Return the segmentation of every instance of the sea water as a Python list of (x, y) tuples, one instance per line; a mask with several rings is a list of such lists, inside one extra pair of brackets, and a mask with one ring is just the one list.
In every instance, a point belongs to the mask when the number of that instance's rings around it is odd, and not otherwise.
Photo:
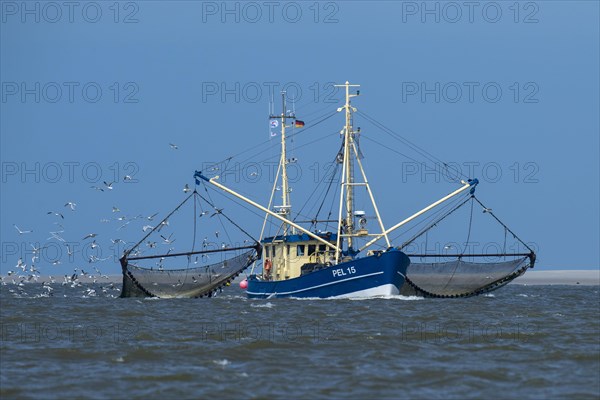
[(193, 398), (428, 398), (600, 398), (600, 288), (596, 286), (528, 286), (512, 284), (488, 295), (464, 299), (428, 299), (396, 296), (361, 300), (278, 299), (249, 301), (240, 289), (232, 287), (212, 299), (120, 299), (117, 287), (96, 285), (72, 288), (55, 283), (51, 291), (35, 283), (19, 287), (11, 284), (0, 287), (0, 398), (153, 398), (170, 399)]

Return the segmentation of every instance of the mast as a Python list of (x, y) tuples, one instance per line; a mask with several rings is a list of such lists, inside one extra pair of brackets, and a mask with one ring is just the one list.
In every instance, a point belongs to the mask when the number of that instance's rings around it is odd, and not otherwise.
[[(281, 206), (275, 206), (279, 209), (278, 213), (288, 220), (291, 215), (291, 207), (289, 183), (288, 179), (287, 168), (288, 159), (287, 159), (286, 136), (286, 123), (288, 119), (295, 119), (295, 115), (292, 113), (287, 114), (286, 107), (286, 91), (281, 91), (282, 99), (282, 111), (280, 115), (270, 115), (269, 119), (280, 120), (281, 128), (281, 154), (280, 158), (281, 180), (282, 202)], [(283, 234), (286, 235), (289, 227), (287, 223), (283, 223)], [(291, 230), (295, 231), (294, 226)]]
[[(350, 98), (358, 96), (359, 92), (355, 94), (349, 94), (350, 87), (358, 87), (361, 85), (351, 85), (347, 80), (344, 85), (334, 85), (337, 87), (345, 87), (345, 105), (337, 109), (338, 113), (345, 109), (345, 125), (342, 131), (344, 135), (344, 142), (343, 175), (342, 179), (340, 201), (345, 197), (346, 214), (342, 223), (341, 212), (338, 227), (339, 238), (342, 232), (347, 239), (348, 250), (353, 249), (354, 219), (354, 164), (352, 156), (352, 152), (354, 147), (354, 133), (352, 123), (352, 113), (358, 110), (350, 105)], [(340, 247), (340, 239), (338, 239), (338, 247)]]

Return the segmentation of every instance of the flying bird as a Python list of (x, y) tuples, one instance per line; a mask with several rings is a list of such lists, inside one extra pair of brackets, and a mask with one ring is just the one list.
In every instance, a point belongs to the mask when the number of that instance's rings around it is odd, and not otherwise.
[(149, 216), (145, 218), (149, 221), (152, 221), (157, 214), (158, 216), (158, 212), (156, 213), (155, 213), (150, 216)]
[(87, 235), (83, 238), (81, 239), (84, 240), (85, 240), (89, 238), (94, 238), (98, 235), (95, 233), (91, 233)]
[(90, 186), (90, 188), (100, 191), (102, 191), (103, 193), (104, 189), (103, 188), (96, 186)]
[(221, 207), (221, 209), (215, 208), (215, 212), (209, 217), (212, 217), (218, 214), (221, 214), (223, 210)]
[(14, 224), (13, 225), (18, 232), (20, 236), (21, 235), (26, 233), (30, 233), (34, 231), (30, 230), (23, 230), (19, 229), (19, 227)]
[(121, 211), (118, 207), (114, 206), (112, 208), (112, 212), (115, 213), (115, 212), (119, 212)]
[(492, 209), (490, 208), (484, 208), (483, 211), (483, 213), (491, 213)]
[(183, 187), (183, 192), (186, 193), (190, 192), (192, 190), (190, 189), (188, 184), (185, 184), (184, 189)]
[(104, 184), (108, 190), (112, 190), (113, 189), (112, 185), (116, 182), (113, 182), (115, 181), (108, 183), (105, 181), (103, 181)]
[(178, 149), (178, 146), (176, 144), (170, 143), (169, 142), (170, 147), (174, 150)]
[(171, 238), (173, 234), (173, 233), (170, 234), (168, 238), (162, 235), (160, 235), (164, 242), (164, 244), (170, 244), (174, 242), (176, 240)]
[(52, 237), (47, 238), (47, 240), (54, 239), (64, 242), (66, 241), (57, 233), (61, 233), (64, 231), (56, 231), (54, 232), (50, 232), (51, 236)]
[(68, 202), (63, 206), (66, 207), (71, 207), (69, 208), (73, 211), (75, 211), (75, 208), (77, 204), (73, 202)]
[(64, 218), (64, 216), (60, 213), (52, 211), (47, 212), (48, 215), (53, 214), (62, 218), (63, 220)]
[(133, 179), (130, 175), (126, 175), (123, 177), (123, 181), (131, 181)]

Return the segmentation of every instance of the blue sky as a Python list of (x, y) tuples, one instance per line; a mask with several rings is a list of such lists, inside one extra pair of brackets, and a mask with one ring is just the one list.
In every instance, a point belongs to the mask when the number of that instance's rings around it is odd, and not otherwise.
[[(118, 231), (117, 215), (164, 215), (184, 198), (183, 184), (193, 184), (193, 171), (269, 140), (267, 117), (270, 95), (287, 87), (299, 118), (309, 123), (339, 106), (343, 96), (330, 86), (347, 80), (362, 85), (354, 106), (437, 157), (460, 167), (463, 173), (481, 180), (476, 194), (523, 239), (537, 247), (539, 269), (597, 269), (599, 264), (599, 131), (599, 4), (593, 1), (482, 2), (393, 2), (389, 1), (293, 2), (195, 2), (191, 1), (75, 2), (71, 7), (58, 2), (2, 2), (0, 31), (1, 103), (0, 119), (2, 175), (1, 208), (2, 275), (14, 267), (20, 255), (30, 258), (31, 243), (57, 243), (48, 232), (62, 230), (62, 237), (84, 250), (83, 236), (95, 232), (106, 257), (112, 238), (134, 241), (142, 237), (141, 220)], [(398, 151), (420, 161), (427, 161), (357, 116), (364, 135), (393, 148), (392, 152), (368, 140), (361, 140), (369, 177), (387, 226), (396, 222), (458, 187)], [(301, 174), (294, 183), (293, 202), (300, 207), (338, 150), (342, 114), (297, 135), (293, 143)], [(268, 172), (278, 153), (267, 143), (259, 154), (250, 151), (237, 158), (242, 172), (228, 176), (231, 185), (265, 204), (271, 185)], [(90, 264), (82, 253), (70, 258), (60, 243), (52, 245), (38, 264), (43, 274), (63, 274)], [(258, 236), (261, 219), (228, 203), (230, 214)], [(108, 260), (97, 265), (108, 274), (120, 273), (118, 264)], [(259, 179), (249, 179), (246, 172), (251, 162), (260, 167)], [(104, 187), (103, 181), (116, 181), (112, 190), (97, 191), (90, 186)], [(74, 212), (63, 205), (69, 201), (78, 203)], [(46, 213), (51, 210), (63, 213), (64, 219)], [(19, 234), (13, 225), (33, 233)], [(301, 146), (320, 138), (313, 146)]]

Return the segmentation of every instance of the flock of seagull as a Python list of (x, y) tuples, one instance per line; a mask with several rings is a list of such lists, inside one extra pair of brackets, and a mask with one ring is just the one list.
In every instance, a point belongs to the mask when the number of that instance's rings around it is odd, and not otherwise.
[[(15, 289), (10, 289), (11, 293), (26, 295), (25, 288), (28, 283), (41, 283), (42, 289), (41, 297), (53, 296), (54, 289), (52, 285), (58, 284), (74, 288), (82, 287), (84, 296), (94, 296), (98, 294), (94, 288), (84, 287), (85, 283), (101, 284), (101, 293), (118, 292), (120, 291), (98, 267), (98, 263), (113, 259), (113, 256), (101, 257), (100, 245), (97, 241), (99, 233), (91, 232), (81, 237), (80, 241), (84, 246), (96, 251), (81, 260), (87, 261), (89, 267), (85, 269), (79, 266), (75, 267), (72, 274), (64, 274), (61, 281), (52, 275), (46, 275), (42, 277), (38, 265), (43, 264), (40, 260), (43, 251), (53, 242), (65, 246), (67, 255), (71, 261), (76, 253), (83, 253), (83, 250), (76, 250), (73, 242), (67, 241), (63, 224), (67, 225), (68, 214), (77, 212), (77, 203), (68, 200), (64, 205), (64, 211), (48, 210), (47, 215), (58, 218), (52, 223), (57, 227), (49, 232), (49, 236), (43, 246), (33, 241), (28, 243), (31, 249), (26, 252), (31, 255), (30, 263), (26, 262), (23, 257), (19, 257), (14, 268), (8, 271), (5, 277), (0, 275), (0, 285), (4, 286), (8, 284), (14, 285)], [(153, 230), (159, 232), (169, 225), (169, 220), (164, 220), (156, 226), (150, 225), (160, 213), (156, 212), (148, 216), (138, 215), (132, 218), (122, 214), (120, 208), (112, 205), (113, 218), (100, 218), (101, 223), (119, 222), (116, 232), (120, 231), (136, 220), (143, 221), (142, 232), (148, 233)], [(91, 189), (102, 192), (114, 191), (117, 181), (103, 181), (103, 186), (90, 186)], [(161, 244), (171, 246), (175, 241), (174, 234), (160, 233)], [(34, 233), (34, 229), (23, 229), (17, 225), (12, 224), (19, 236), (28, 236)], [(123, 240), (118, 238), (110, 238), (111, 243), (116, 246), (128, 244)], [(156, 248), (158, 243), (154, 241), (147, 240), (145, 244), (147, 248)], [(53, 266), (61, 264), (60, 258), (44, 261)], [(182, 192), (187, 193), (193, 190), (186, 183)], [(132, 254), (134, 256), (142, 254), (142, 250), (138, 247)], [(132, 180), (132, 176), (124, 175), (123, 182)], [(178, 146), (173, 143), (169, 143), (170, 149), (177, 150)], [(208, 239), (206, 236), (202, 244), (205, 249), (208, 245)], [(160, 258), (157, 264), (161, 269), (164, 258)], [(222, 209), (216, 209), (211, 217), (220, 213)], [(209, 211), (201, 211), (199, 217), (206, 215)], [(175, 249), (170, 246), (166, 255)], [(215, 236), (219, 238), (219, 231), (215, 231)]]

